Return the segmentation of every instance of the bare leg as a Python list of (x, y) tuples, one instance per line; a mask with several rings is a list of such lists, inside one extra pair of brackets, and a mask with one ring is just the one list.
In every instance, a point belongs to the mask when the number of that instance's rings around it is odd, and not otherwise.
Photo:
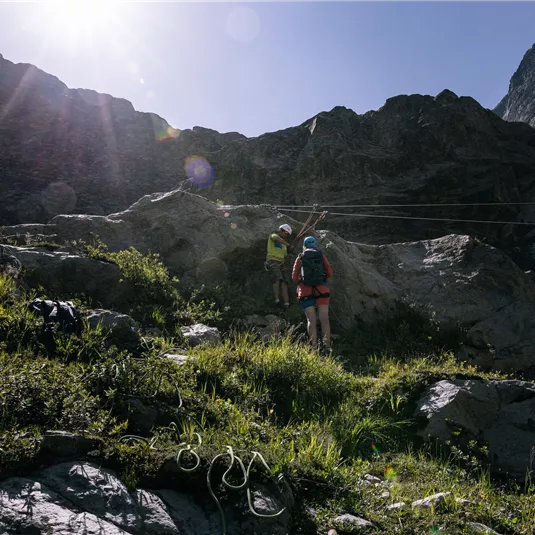
[(317, 337), (316, 322), (317, 320), (316, 315), (316, 311), (315, 306), (310, 306), (305, 309), (305, 313), (307, 318), (307, 329), (310, 343), (313, 349), (316, 349), (317, 345)]
[(288, 286), (289, 285), (285, 282), (281, 282), (281, 289), (283, 300), (284, 303), (287, 304), (289, 303)]
[(280, 282), (278, 279), (277, 281), (273, 283), (273, 286), (275, 298), (276, 301), (279, 301), (280, 297)]
[(331, 348), (331, 336), (329, 318), (329, 305), (318, 305), (318, 314), (324, 339), (324, 343), (327, 348)]

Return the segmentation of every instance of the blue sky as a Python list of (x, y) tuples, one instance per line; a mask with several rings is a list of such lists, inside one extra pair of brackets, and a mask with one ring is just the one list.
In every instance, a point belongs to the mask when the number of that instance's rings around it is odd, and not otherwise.
[(493, 108), (506, 93), (509, 80), (525, 53), (535, 42), (535, 2), (314, 2), (218, 3), (154, 2), (117, 4), (109, 2), (69, 0), (77, 8), (57, 9), (62, 4), (30, 3), (0, 3), (0, 52), (10, 61), (31, 63), (63, 80), (69, 87), (90, 88), (130, 100), (136, 109), (158, 113), (176, 128), (190, 128), (197, 125), (224, 131), (238, 131), (250, 137), (302, 123), (319, 112), (341, 105), (360, 113), (381, 107), (387, 98), (400, 94), (436, 94), (446, 87), (461, 95), (470, 95), (486, 107)]

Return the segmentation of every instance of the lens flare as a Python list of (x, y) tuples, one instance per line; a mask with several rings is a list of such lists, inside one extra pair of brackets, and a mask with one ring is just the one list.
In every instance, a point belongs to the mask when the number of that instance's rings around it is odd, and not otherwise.
[(44, 189), (41, 195), (41, 204), (49, 216), (54, 216), (60, 214), (65, 214), (71, 212), (74, 208), (77, 202), (77, 197), (75, 192), (71, 186), (64, 182), (58, 181), (50, 184)]
[(374, 455), (380, 455), (381, 453), (381, 451), (376, 447), (374, 443), (369, 444), (371, 445), (372, 451)]
[(191, 156), (193, 157), (188, 157), (185, 163), (185, 172), (187, 177), (187, 181), (192, 185), (198, 188), (204, 189), (209, 187), (213, 184), (215, 177), (214, 171), (213, 169), (206, 159), (200, 156)]
[(385, 469), (385, 478), (391, 480), (395, 478), (397, 474), (395, 469), (392, 467), (390, 466)]
[(162, 141), (168, 139), (173, 139), (179, 137), (181, 131), (170, 126), (168, 126), (156, 131), (156, 140), (158, 141)]
[(228, 269), (226, 263), (217, 258), (213, 257), (205, 260), (196, 268), (196, 275), (197, 279), (203, 282), (216, 282), (225, 279), (228, 275)]
[(242, 7), (241, 6), (233, 9), (227, 18), (227, 32), (236, 40), (245, 43), (251, 42), (260, 34), (261, 26), (258, 14), (252, 9), (246, 6)]

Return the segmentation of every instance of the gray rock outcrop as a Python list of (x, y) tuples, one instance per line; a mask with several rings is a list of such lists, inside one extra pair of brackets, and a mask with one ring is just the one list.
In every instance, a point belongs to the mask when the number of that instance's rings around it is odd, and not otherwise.
[[(221, 521), (215, 505), (196, 500), (191, 496), (167, 489), (150, 491), (145, 489), (129, 490), (113, 471), (101, 468), (91, 463), (74, 461), (53, 465), (27, 477), (11, 477), (0, 482), (0, 532), (4, 535), (14, 535), (18, 533), (73, 535), (83, 533), (90, 535), (108, 534), (114, 535), (221, 535)], [(262, 519), (237, 513), (227, 507), (225, 511), (230, 532), (242, 535), (249, 535), (254, 532), (260, 535), (287, 535), (290, 518), (289, 512), (274, 519)], [(281, 507), (266, 489), (258, 487), (253, 493), (255, 506), (261, 514), (273, 514), (272, 506)]]
[(189, 346), (194, 347), (201, 345), (218, 345), (221, 341), (221, 337), (217, 328), (207, 326), (203, 324), (195, 324), (190, 326), (182, 327), (181, 330), (182, 335)]
[(523, 481), (527, 473), (533, 470), (532, 457), (535, 453), (535, 383), (510, 380), (506, 381), (463, 380), (449, 381), (444, 380), (434, 384), (427, 388), (417, 405), (414, 416), (425, 419), (426, 424), (420, 433), (423, 437), (431, 437), (443, 442), (453, 439), (453, 432), (460, 429), (468, 435), (464, 439), (476, 439), (488, 444), (491, 465), (495, 471), (503, 473)]
[(95, 303), (107, 304), (126, 303), (133, 290), (128, 282), (120, 283), (121, 275), (117, 265), (88, 258), (82, 257), (74, 251), (51, 251), (38, 247), (18, 247), (4, 246), (5, 252), (16, 257), (24, 268), (25, 272), (25, 280), (33, 286), (41, 285), (57, 295), (82, 295), (91, 296)]

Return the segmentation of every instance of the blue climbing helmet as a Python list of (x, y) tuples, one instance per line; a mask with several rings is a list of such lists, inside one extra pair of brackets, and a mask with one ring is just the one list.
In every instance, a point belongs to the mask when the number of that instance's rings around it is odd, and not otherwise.
[(309, 236), (305, 238), (303, 242), (303, 247), (306, 248), (316, 248), (317, 245), (315, 237), (311, 236)]

